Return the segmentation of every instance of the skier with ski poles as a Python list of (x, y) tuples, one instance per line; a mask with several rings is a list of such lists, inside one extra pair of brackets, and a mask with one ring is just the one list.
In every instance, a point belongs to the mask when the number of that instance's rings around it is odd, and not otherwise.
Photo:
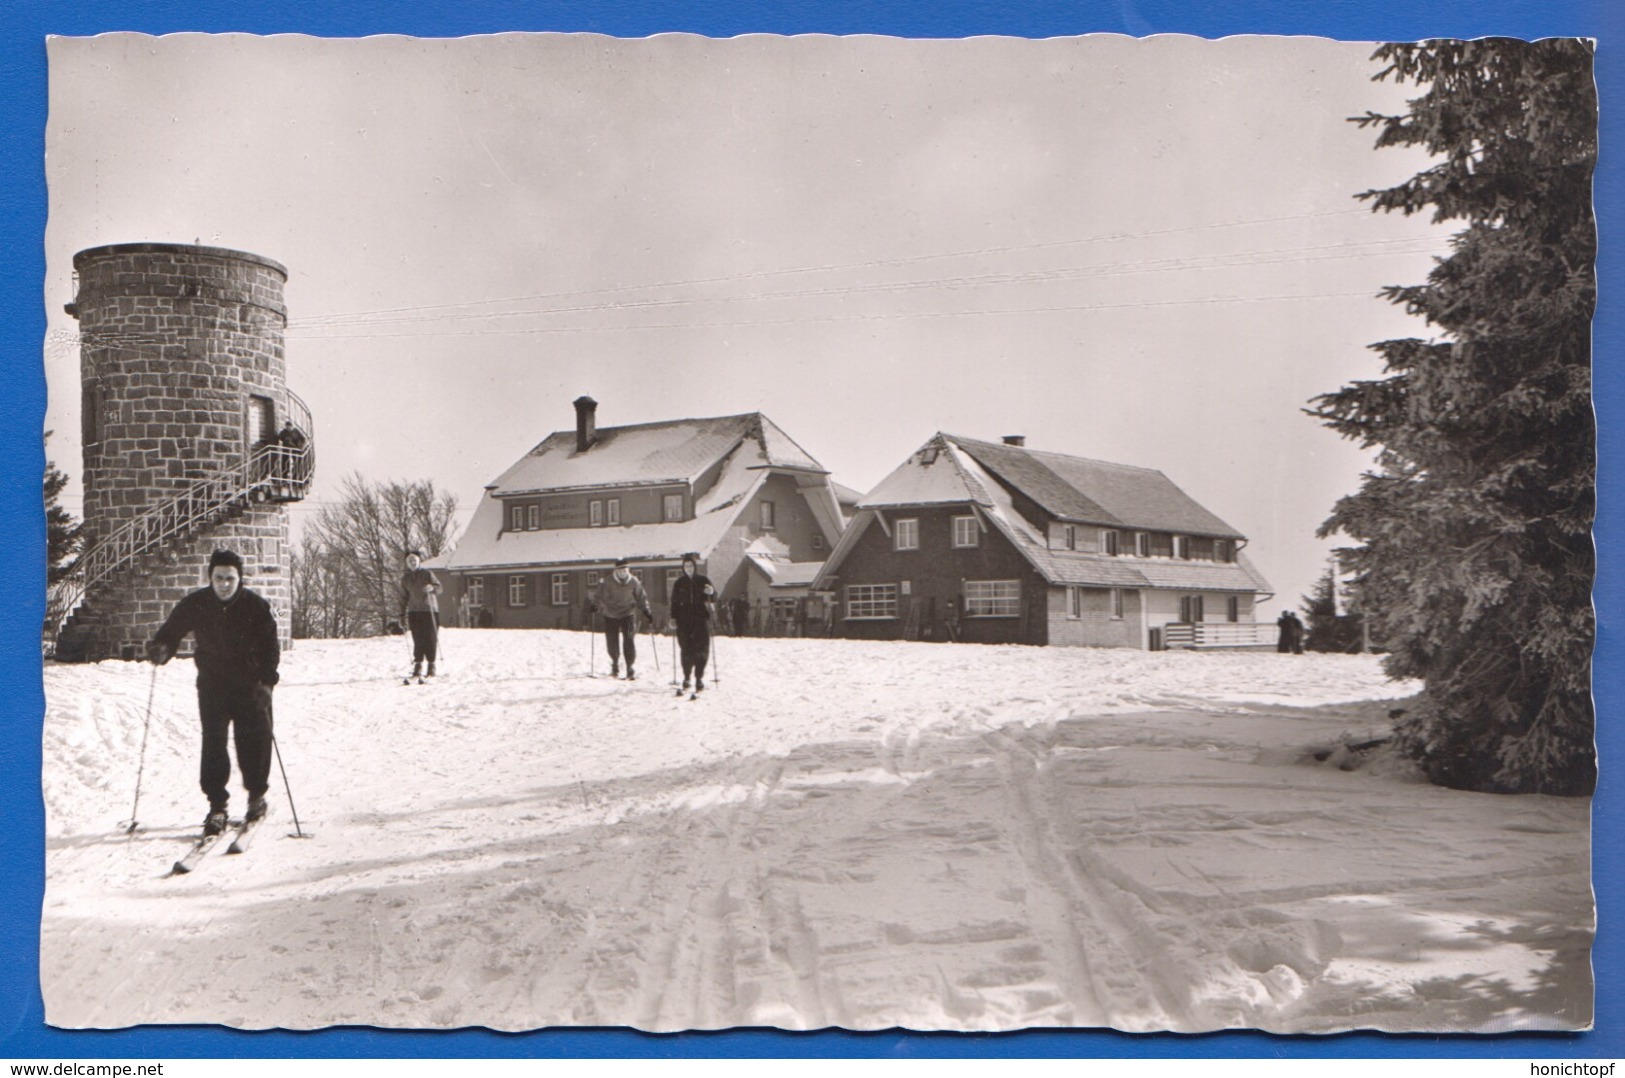
[(710, 650), (712, 625), (714, 618), (715, 590), (708, 578), (699, 573), (699, 555), (695, 553), (684, 554), (681, 575), (673, 582), (670, 598), (670, 624), (675, 633), (681, 656), (683, 680), (677, 696), (689, 690), (692, 673), (693, 697), (705, 689), (704, 677)]
[(434, 677), (438, 646), (438, 606), (437, 593), (442, 589), (439, 581), (431, 571), (421, 567), (422, 556), (420, 551), (414, 550), (407, 553), (405, 560), (406, 568), (400, 582), (404, 615), (413, 639), (413, 665), (411, 678), (421, 678), (423, 663), (427, 662), (427, 676)]
[(205, 837), (222, 834), (228, 825), (229, 781), (232, 763), (228, 751), (228, 730), (234, 735), (237, 765), (249, 799), (245, 820), (253, 822), (264, 817), (273, 747), (272, 691), (279, 679), (280, 649), (276, 621), (269, 603), (257, 593), (241, 586), (244, 562), (236, 552), (220, 548), (209, 557), (209, 585), (182, 598), (147, 646), (148, 659), (156, 665), (167, 664), (188, 632), (194, 636), (198, 702), (201, 731), (200, 787), (210, 803), (203, 830)]
[(640, 611), (646, 620), (653, 623), (653, 614), (641, 581), (630, 572), (626, 557), (616, 561), (613, 573), (601, 579), (589, 599), (588, 612), (602, 614), (606, 645), (611, 663), (611, 677), (619, 677), (619, 663), (624, 649), (627, 680), (635, 680), (636, 644), (636, 615)]

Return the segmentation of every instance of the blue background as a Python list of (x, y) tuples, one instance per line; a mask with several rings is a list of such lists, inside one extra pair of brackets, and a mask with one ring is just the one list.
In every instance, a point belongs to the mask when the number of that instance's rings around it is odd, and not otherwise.
[[(1612, 497), (1620, 464), (1625, 380), (1616, 364), (1621, 338), (1618, 232), (1625, 217), (1619, 151), (1625, 5), (1621, 0), (1289, 0), (1058, 2), (995, 0), (853, 0), (824, 3), (783, 0), (631, 0), (585, 3), (467, 0), (446, 2), (193, 0), (131, 4), (126, 0), (11, 0), (0, 24), (0, 242), (9, 259), (0, 287), (0, 355), (7, 393), (0, 414), (0, 524), (18, 540), (13, 557), (0, 560), (0, 594), (17, 600), (0, 629), (0, 1058), (497, 1056), (644, 1057), (860, 1056), (865, 1057), (1596, 1057), (1625, 1056), (1620, 985), (1619, 898), (1612, 888), (1622, 862), (1617, 748), (1625, 741), (1610, 725), (1619, 699), (1621, 573), (1608, 544), (1621, 535), (1621, 514)], [(43, 616), (44, 530), (40, 503), (45, 386), (42, 366), (45, 190), (46, 35), (78, 36), (117, 30), (298, 33), (343, 37), (385, 33), (446, 37), (511, 30), (581, 31), (632, 37), (673, 30), (723, 37), (755, 32), (955, 37), (989, 34), (1042, 37), (1111, 31), (1135, 36), (1178, 32), (1211, 38), (1248, 33), (1312, 35), (1351, 40), (1406, 40), (1445, 36), (1587, 36), (1599, 39), (1597, 74), (1604, 116), (1596, 200), (1601, 234), (1601, 300), (1597, 319), (1595, 395), (1600, 426), (1596, 685), (1603, 778), (1594, 805), (1594, 877), (1600, 926), (1593, 958), (1598, 977), (1596, 1031), (1587, 1034), (1492, 1037), (1383, 1036), (1284, 1037), (1245, 1032), (1192, 1036), (1040, 1031), (990, 1035), (753, 1031), (652, 1035), (622, 1030), (557, 1030), (512, 1036), (477, 1030), (439, 1033), (344, 1029), (307, 1033), (245, 1033), (202, 1026), (74, 1033), (45, 1027), (38, 981), (38, 926), (43, 887), (43, 810), (39, 787), (41, 691), (37, 629)]]

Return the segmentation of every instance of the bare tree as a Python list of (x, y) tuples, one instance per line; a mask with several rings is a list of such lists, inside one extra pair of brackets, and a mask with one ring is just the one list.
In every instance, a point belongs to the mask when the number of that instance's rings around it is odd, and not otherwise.
[(302, 624), (314, 636), (350, 636), (381, 632), (400, 611), (399, 580), (406, 552), (417, 549), (430, 560), (451, 547), (457, 499), (449, 493), (436, 491), (432, 481), (373, 483), (354, 473), (343, 481), (338, 501), (323, 505), (306, 535), (296, 559), (294, 609), (295, 636)]

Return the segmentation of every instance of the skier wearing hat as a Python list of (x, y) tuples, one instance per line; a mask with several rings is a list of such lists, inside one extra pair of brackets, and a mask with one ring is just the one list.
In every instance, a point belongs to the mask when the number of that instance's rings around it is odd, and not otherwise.
[(682, 691), (690, 689), (691, 673), (696, 694), (704, 690), (704, 675), (710, 651), (711, 626), (714, 614), (715, 589), (707, 577), (699, 573), (699, 554), (690, 553), (683, 556), (681, 575), (673, 582), (670, 598), (671, 627), (675, 630), (683, 673)]
[(611, 676), (619, 677), (619, 661), (624, 648), (627, 680), (635, 680), (636, 647), (635, 642), (636, 629), (635, 614), (641, 611), (646, 620), (653, 621), (652, 611), (642, 584), (629, 570), (626, 558), (616, 560), (613, 573), (601, 579), (588, 601), (588, 612), (603, 614), (606, 644), (611, 663)]
[(203, 834), (219, 834), (227, 828), (231, 760), (228, 751), (228, 727), (234, 735), (237, 765), (248, 795), (247, 820), (264, 817), (272, 752), (272, 690), (277, 681), (280, 652), (277, 625), (269, 603), (257, 593), (241, 586), (244, 562), (236, 552), (220, 548), (209, 559), (209, 585), (183, 597), (146, 647), (149, 660), (158, 666), (170, 661), (187, 633), (194, 634), (198, 703), (202, 734), (200, 785), (210, 804)]
[(405, 556), (406, 569), (400, 580), (404, 617), (412, 635), (414, 652), (412, 678), (422, 675), (422, 663), (427, 662), (427, 676), (434, 678), (438, 644), (438, 604), (437, 595), (441, 586), (432, 572), (421, 567), (421, 551), (413, 550)]

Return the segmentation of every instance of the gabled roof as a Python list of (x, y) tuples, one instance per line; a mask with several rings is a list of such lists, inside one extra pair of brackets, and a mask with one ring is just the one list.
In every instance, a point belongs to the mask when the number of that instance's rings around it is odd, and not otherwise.
[(992, 505), (991, 495), (981, 483), (970, 476), (954, 453), (950, 452), (944, 436), (935, 436), (880, 482), (858, 505), (859, 510), (909, 506), (975, 503), (983, 505)]
[[(1132, 558), (1085, 552), (1050, 550), (1047, 537), (1014, 508), (1013, 487), (1058, 516), (1051, 504), (1077, 509), (1091, 503), (1108, 513), (1108, 506), (1139, 489), (1164, 516), (1151, 517), (1128, 508), (1106, 519), (1081, 517), (1086, 522), (1236, 538), (1243, 538), (1194, 502), (1158, 472), (1045, 453), (1035, 463), (1021, 459), (1040, 456), (1027, 450), (937, 434), (864, 498), (854, 519), (824, 565), (813, 586), (826, 589), (845, 558), (877, 516), (908, 505), (974, 505), (993, 529), (1003, 534), (1050, 584), (1102, 587), (1161, 588), (1270, 592), (1269, 584), (1243, 554), (1233, 563)], [(1071, 482), (1105, 475), (1103, 506)], [(1209, 525), (1201, 530), (1188, 525), (1197, 520)]]
[(584, 452), (578, 452), (575, 429), (553, 432), (487, 487), (498, 497), (600, 487), (640, 486), (667, 483), (691, 483), (747, 439), (753, 440), (753, 467), (789, 469), (827, 474), (821, 465), (760, 412), (732, 416), (676, 420), (598, 429), (593, 444)]
[(1026, 495), (1053, 516), (1064, 521), (1226, 538), (1242, 539), (1242, 534), (1193, 500), (1160, 471), (987, 442), (951, 435), (943, 435), (1004, 483)]

